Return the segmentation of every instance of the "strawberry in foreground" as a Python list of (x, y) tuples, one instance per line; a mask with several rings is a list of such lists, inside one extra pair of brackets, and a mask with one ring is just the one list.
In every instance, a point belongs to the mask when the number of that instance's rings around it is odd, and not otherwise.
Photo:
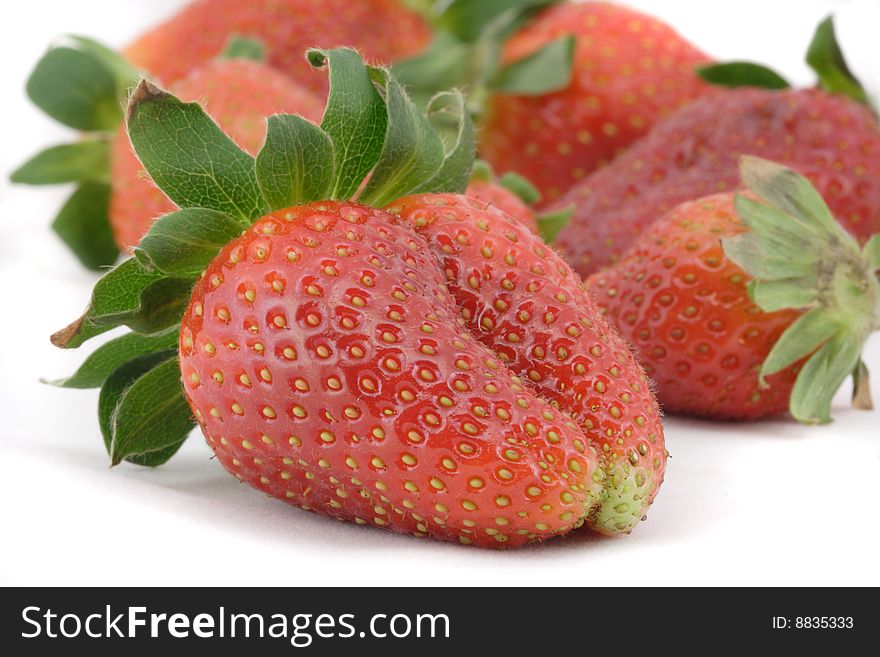
[(875, 235), (863, 249), (835, 220), (830, 210), (812, 185), (793, 170), (748, 156), (741, 161), (742, 177), (750, 193), (723, 193), (682, 204), (652, 225), (618, 264), (587, 279), (597, 303), (633, 345), (657, 387), (658, 396), (665, 411), (731, 419), (757, 419), (789, 411), (798, 420), (809, 423), (830, 421), (831, 398), (848, 375), (855, 377), (854, 406), (871, 409), (867, 370), (859, 354), (871, 331), (880, 329), (880, 236)]
[[(810, 179), (844, 227), (862, 241), (880, 230), (880, 127), (858, 83), (849, 77), (833, 36), (832, 22), (826, 21), (818, 28), (809, 59), (818, 72), (835, 71), (839, 74), (823, 78), (821, 89), (779, 89), (788, 83), (766, 69), (730, 64), (707, 69), (709, 78), (732, 85), (748, 85), (705, 96), (674, 114), (615, 162), (578, 184), (548, 209), (574, 206), (574, 215), (555, 243), (584, 277), (615, 262), (655, 219), (681, 203), (718, 192), (734, 190), (739, 183), (737, 164), (740, 154), (756, 155), (792, 167)], [(764, 84), (771, 88), (754, 88), (751, 84)]]
[[(148, 172), (181, 209), (158, 220), (133, 255), (98, 282), (87, 314), (53, 337), (56, 345), (72, 348), (116, 325), (134, 330), (98, 349), (64, 386), (102, 386), (99, 414), (111, 461), (158, 465), (172, 456), (197, 420), (221, 463), (244, 482), (297, 506), (357, 523), (480, 546), (514, 546), (565, 533), (584, 524), (605, 534), (628, 533), (643, 516), (662, 483), (666, 457), (656, 401), (634, 357), (593, 306), (574, 272), (527, 228), (492, 205), (462, 195), (471, 173), (475, 135), (459, 94), (436, 96), (426, 117), (417, 112), (395, 79), (382, 69), (368, 69), (352, 50), (310, 51), (312, 64), (330, 66), (330, 96), (320, 128), (297, 116), (271, 117), (265, 144), (255, 159), (236, 147), (196, 104), (186, 104), (143, 81), (129, 104), (128, 134)], [(445, 144), (431, 120), (457, 119), (457, 138)], [(194, 142), (207, 145), (190, 167), (180, 164)]]
[[(265, 136), (267, 117), (278, 112), (298, 114), (312, 121), (320, 120), (323, 108), (318, 97), (289, 78), (257, 61), (235, 57), (214, 59), (171, 86), (172, 93), (186, 101), (199, 102), (227, 134), (243, 149), (252, 154), (258, 152)], [(124, 126), (120, 126), (113, 141), (111, 159), (109, 219), (116, 245), (124, 252), (137, 244), (157, 217), (174, 210), (175, 206), (150, 180), (132, 149)]]

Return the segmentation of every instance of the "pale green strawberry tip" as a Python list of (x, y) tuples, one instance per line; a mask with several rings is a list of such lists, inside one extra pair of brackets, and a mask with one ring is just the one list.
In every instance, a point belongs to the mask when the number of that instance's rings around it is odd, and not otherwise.
[(588, 502), (586, 522), (591, 529), (599, 533), (611, 536), (630, 533), (644, 517), (660, 482), (656, 481), (656, 476), (650, 467), (637, 461), (636, 466), (630, 462), (613, 464), (605, 470), (598, 470), (594, 478), (602, 483), (598, 495)]

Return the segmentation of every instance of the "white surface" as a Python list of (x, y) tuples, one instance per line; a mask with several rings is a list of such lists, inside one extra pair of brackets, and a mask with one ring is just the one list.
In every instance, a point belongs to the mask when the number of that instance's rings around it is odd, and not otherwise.
[[(667, 481), (647, 519), (630, 537), (607, 541), (585, 533), (539, 547), (504, 554), (423, 541), (338, 523), (299, 511), (239, 484), (210, 459), (206, 444), (196, 435), (168, 465), (152, 471), (126, 465), (109, 470), (95, 419), (96, 393), (58, 390), (39, 384), (37, 378), (64, 376), (73, 370), (83, 354), (52, 349), (47, 336), (83, 310), (93, 278), (79, 268), (47, 228), (66, 191), (9, 187), (7, 173), (36, 149), (71, 137), (28, 105), (21, 90), (28, 71), (52, 36), (65, 32), (89, 33), (117, 46), (176, 5), (177, 1), (34, 1), (0, 4), (0, 88), (4, 97), (0, 135), (0, 475), (0, 584), (210, 585), (412, 585), (835, 584), (880, 584), (877, 498), (880, 479), (880, 414), (848, 410), (845, 390), (838, 398), (834, 425), (809, 429), (788, 421), (728, 425), (673, 419), (666, 424), (670, 453)], [(876, 0), (846, 2), (773, 0), (725, 2), (640, 0), (634, 4), (665, 17), (706, 50), (720, 57), (748, 57), (771, 63), (799, 82), (812, 79), (800, 60), (813, 25), (832, 8), (839, 9), (839, 28), (856, 68), (876, 93), (880, 79), (880, 63), (873, 57), (880, 7)], [(875, 339), (866, 358), (875, 371), (874, 397), (880, 401), (880, 343)]]

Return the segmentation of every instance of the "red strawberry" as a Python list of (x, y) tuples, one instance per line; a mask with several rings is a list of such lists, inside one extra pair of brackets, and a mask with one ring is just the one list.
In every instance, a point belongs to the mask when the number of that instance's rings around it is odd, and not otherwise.
[[(315, 66), (331, 65), (332, 86), (321, 127), (284, 114), (270, 118), (265, 145), (255, 160), (234, 146), (196, 103), (185, 103), (143, 80), (132, 95), (127, 123), (131, 140), (149, 173), (184, 209), (159, 219), (129, 258), (98, 282), (87, 314), (53, 337), (58, 346), (73, 346), (123, 322), (138, 332), (85, 365), (79, 380), (104, 378), (99, 413), (111, 460), (157, 465), (169, 459), (191, 429), (190, 408), (221, 463), (244, 482), (295, 505), (356, 523), (483, 546), (514, 546), (566, 533), (584, 524), (604, 534), (628, 533), (643, 517), (663, 480), (666, 456), (658, 409), (645, 376), (626, 346), (593, 307), (578, 277), (540, 238), (498, 208), (454, 192), (465, 189), (472, 165), (475, 134), (460, 93), (439, 97), (443, 110), (458, 123), (457, 139), (446, 142), (386, 69), (368, 69), (352, 50), (310, 51)], [(168, 352), (167, 333), (179, 322), (179, 358)], [(195, 139), (206, 145), (197, 163), (186, 158)], [(123, 362), (108, 378), (106, 361)], [(418, 191), (383, 210), (374, 207)]]
[(469, 185), (465, 193), (468, 196), (479, 200), (500, 210), (518, 221), (533, 233), (538, 234), (538, 226), (535, 211), (528, 205), (515, 193), (511, 190), (494, 181), (487, 181), (473, 180)]
[(428, 42), (429, 30), (419, 15), (396, 0), (262, 0), (194, 0), (167, 21), (144, 34), (124, 51), (124, 55), (135, 65), (149, 71), (165, 84), (170, 84), (186, 76), (192, 69), (216, 56), (232, 36), (241, 35), (261, 40), (266, 47), (269, 64), (316, 92), (326, 92), (326, 77), (313, 73), (303, 55), (306, 49), (318, 45), (325, 47), (346, 45), (358, 48), (368, 59), (388, 63), (417, 53)]
[(606, 163), (644, 134), (665, 115), (703, 93), (707, 87), (694, 72), (695, 67), (709, 59), (663, 22), (631, 9), (602, 2), (560, 3), (545, 10), (507, 41), (502, 59), (505, 64), (524, 58), (561, 36), (573, 33), (577, 39), (572, 82), (565, 90), (536, 97), (498, 94), (491, 99), (480, 145), (481, 155), (501, 171), (515, 169), (533, 182), (550, 202), (582, 178)]
[[(278, 112), (296, 113), (317, 122), (324, 108), (316, 96), (287, 77), (258, 62), (244, 59), (216, 59), (195, 70), (171, 88), (182, 99), (201, 102), (222, 128), (247, 152), (256, 153), (262, 145), (266, 129), (265, 118)], [(116, 133), (111, 159), (111, 194), (109, 218), (117, 245), (124, 251), (136, 245), (156, 218), (175, 209), (174, 204), (148, 178), (131, 147), (125, 129), (122, 125)]]
[(469, 197), (450, 195), (422, 195), (402, 199), (389, 208), (426, 236), (438, 257), (452, 294), (469, 331), (532, 390), (570, 415), (598, 453), (601, 470), (606, 476), (603, 507), (593, 508), (586, 522), (595, 529), (609, 533), (630, 530), (651, 503), (663, 479), (666, 455), (659, 415), (654, 413), (650, 385), (622, 339), (600, 318), (576, 273), (552, 250), (503, 213)]
[[(669, 412), (729, 419), (755, 419), (778, 414), (789, 408), (803, 421), (827, 421), (830, 398), (844, 377), (857, 369), (858, 350), (871, 329), (871, 314), (880, 302), (880, 286), (853, 240), (831, 218), (820, 199), (810, 187), (791, 171), (754, 160), (743, 175), (760, 197), (760, 203), (727, 192), (683, 203), (650, 226), (616, 265), (586, 280), (597, 303), (635, 348), (647, 372), (656, 382), (661, 406)], [(850, 348), (816, 355), (830, 362), (843, 361), (839, 377), (815, 370), (805, 357), (840, 338)], [(736, 239), (749, 239), (748, 249), (737, 248)], [(842, 283), (856, 278), (851, 292)], [(822, 393), (810, 388), (826, 385)]]
[(744, 88), (725, 91), (699, 100), (676, 113), (616, 161), (573, 188), (553, 206), (575, 206), (574, 214), (567, 228), (560, 233), (557, 244), (580, 274), (587, 275), (615, 262), (637, 238), (658, 216), (683, 202), (738, 186), (737, 160), (741, 154), (751, 154), (776, 161), (799, 170), (812, 181), (845, 227), (863, 239), (880, 229), (880, 129), (869, 109), (847, 98), (815, 90), (774, 91)]

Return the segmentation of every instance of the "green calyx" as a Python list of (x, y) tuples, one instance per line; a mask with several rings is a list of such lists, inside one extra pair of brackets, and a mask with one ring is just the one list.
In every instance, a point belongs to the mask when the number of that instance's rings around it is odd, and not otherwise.
[(27, 82), (26, 90), (31, 101), (53, 119), (81, 133), (79, 141), (51, 147), (37, 154), (11, 174), (10, 179), (14, 183), (40, 185), (74, 183), (78, 185), (53, 222), (52, 228), (86, 267), (96, 270), (116, 262), (118, 254), (107, 217), (110, 193), (110, 147), (114, 132), (122, 120), (122, 103), (140, 75), (118, 54), (90, 38), (70, 35), (55, 42), (36, 65)]
[(195, 282), (215, 255), (259, 218), (272, 211), (319, 200), (352, 200), (379, 207), (408, 194), (434, 192), (465, 192), (472, 168), (475, 150), (475, 130), (458, 91), (439, 93), (429, 102), (427, 112), (421, 113), (387, 69), (367, 66), (355, 50), (341, 49), (309, 51), (309, 62), (330, 72), (330, 92), (320, 126), (293, 115), (270, 116), (264, 146), (255, 158), (243, 151), (219, 128), (197, 103), (185, 103), (144, 79), (139, 82), (130, 96), (126, 116), (129, 138), (150, 177), (180, 209), (158, 219), (130, 256), (98, 280), (85, 314), (51, 337), (55, 346), (74, 349), (94, 337), (123, 325), (132, 331), (98, 348), (74, 375), (54, 384), (72, 388), (100, 387), (99, 417), (112, 465), (124, 460), (153, 467), (172, 457), (194, 425), (180, 382), (176, 354), (176, 335)]
[(749, 292), (756, 305), (768, 313), (788, 308), (803, 310), (803, 314), (781, 335), (763, 363), (759, 375), (762, 385), (767, 385), (766, 377), (804, 360), (791, 394), (789, 409), (794, 417), (803, 423), (823, 423), (831, 421), (830, 408), (832, 398), (847, 376), (854, 376), (854, 405), (860, 408), (871, 408), (867, 369), (859, 356), (871, 332), (880, 329), (880, 282), (876, 276), (880, 265), (880, 236), (874, 236), (863, 249), (835, 220), (825, 202), (807, 179), (789, 168), (747, 155), (741, 159), (741, 173), (744, 184), (758, 199), (740, 194), (735, 199), (737, 214), (748, 232), (722, 240), (728, 258), (753, 277)]
[[(490, 164), (483, 160), (475, 160), (471, 177), (472, 182), (494, 183), (506, 189), (514, 194), (527, 206), (533, 207), (543, 199), (540, 191), (526, 178), (515, 172), (508, 172), (497, 178)], [(540, 235), (545, 242), (549, 244), (553, 242), (560, 231), (568, 225), (574, 212), (574, 204), (551, 212), (536, 212), (535, 217)]]
[(415, 100), (422, 103), (437, 90), (455, 86), (468, 89), (469, 109), (477, 116), (482, 111), (489, 94), (541, 95), (566, 88), (571, 81), (576, 40), (573, 35), (566, 35), (551, 42), (536, 52), (509, 64), (501, 64), (501, 54), (504, 43), (511, 35), (537, 12), (561, 0), (452, 0), (438, 5), (443, 8), (433, 19), (436, 29), (435, 39), (423, 53), (395, 65), (394, 70), (401, 82), (411, 89)]
[[(132, 90), (142, 76), (120, 54), (90, 38), (71, 35), (58, 40), (37, 63), (26, 84), (26, 91), (31, 101), (49, 116), (64, 125), (80, 132), (79, 141), (53, 146), (35, 155), (9, 175), (12, 183), (32, 185), (48, 185), (76, 183), (77, 187), (55, 218), (52, 228), (83, 264), (92, 270), (100, 270), (118, 261), (119, 250), (114, 241), (108, 218), (110, 191), (110, 152), (114, 134), (123, 120), (123, 109)], [(221, 54), (221, 58), (242, 58), (262, 60), (265, 54), (262, 42), (240, 36), (233, 36)]]
[[(830, 93), (841, 94), (874, 109), (870, 98), (862, 85), (848, 67), (836, 36), (833, 16), (829, 16), (817, 26), (806, 54), (806, 62), (817, 75), (818, 87)], [(732, 61), (698, 67), (695, 72), (708, 83), (731, 88), (740, 87), (751, 87), (775, 90), (790, 88), (790, 83), (779, 73), (768, 67), (757, 63), (744, 61)]]

